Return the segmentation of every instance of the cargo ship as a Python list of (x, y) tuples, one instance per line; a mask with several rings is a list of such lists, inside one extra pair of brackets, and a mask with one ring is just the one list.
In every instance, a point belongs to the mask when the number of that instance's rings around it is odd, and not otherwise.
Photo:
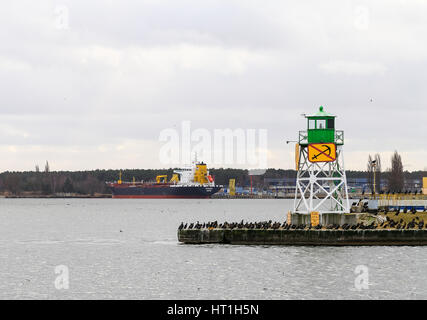
[(168, 180), (168, 175), (160, 175), (156, 177), (156, 181), (150, 182), (138, 182), (134, 181), (130, 182), (125, 182), (121, 180), (121, 173), (118, 181), (114, 182), (108, 182), (107, 184), (112, 193), (112, 198), (190, 198), (199, 198), (209, 198), (223, 187), (215, 184), (214, 178), (210, 175), (205, 163), (195, 161), (192, 165), (173, 171), (172, 179)]

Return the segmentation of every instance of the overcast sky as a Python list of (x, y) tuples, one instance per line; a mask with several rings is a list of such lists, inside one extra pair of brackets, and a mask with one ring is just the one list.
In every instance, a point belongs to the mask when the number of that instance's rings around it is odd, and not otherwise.
[(166, 166), (159, 162), (160, 132), (167, 128), (180, 128), (182, 121), (191, 121), (192, 128), (219, 129), (268, 129), (268, 167), (294, 168), (294, 146), (286, 145), (285, 140), (296, 140), (298, 131), (307, 127), (301, 114), (315, 112), (321, 104), (326, 111), (337, 115), (336, 127), (345, 131), (345, 160), (347, 169), (365, 169), (368, 156), (380, 152), (384, 167), (389, 167), (391, 154), (395, 149), (401, 154), (405, 170), (427, 170), (427, 1), (416, 0), (406, 1), (295, 1), (207, 0), (27, 1), (18, 0), (0, 3), (0, 170), (33, 170), (36, 163), (42, 167), (48, 159), (52, 170), (71, 170), (105, 168), (161, 168)]

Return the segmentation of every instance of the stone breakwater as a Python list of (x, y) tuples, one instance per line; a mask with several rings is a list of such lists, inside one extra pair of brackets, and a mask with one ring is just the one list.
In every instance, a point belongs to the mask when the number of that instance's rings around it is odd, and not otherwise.
[(178, 229), (178, 240), (183, 243), (190, 244), (222, 244), (245, 245), (313, 245), (340, 246), (344, 245), (348, 246), (375, 245), (427, 245), (427, 229), (357, 229), (353, 230), (349, 229), (345, 230), (339, 229), (279, 229), (241, 229), (237, 228), (231, 229), (216, 228), (204, 229)]
[(178, 240), (183, 243), (192, 244), (210, 244), (208, 243), (247, 245), (381, 245), (427, 245), (427, 225), (424, 221), (427, 217), (427, 212), (408, 213), (397, 211), (379, 215), (365, 214), (323, 214), (318, 225), (312, 227), (309, 215), (291, 214), (290, 223), (284, 222), (263, 221), (255, 222), (228, 222), (220, 223), (216, 221), (204, 223), (182, 223), (178, 228)]

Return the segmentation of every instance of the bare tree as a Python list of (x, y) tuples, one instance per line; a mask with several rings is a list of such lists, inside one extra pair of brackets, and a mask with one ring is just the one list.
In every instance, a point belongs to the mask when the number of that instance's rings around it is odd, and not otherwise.
[(18, 193), (19, 195), (21, 190), (20, 185), (20, 178), (18, 174), (8, 174), (4, 182), (4, 185), (6, 189), (7, 190), (13, 194), (17, 195)]
[(43, 188), (43, 192), (44, 194), (48, 194), (55, 193), (56, 189), (56, 182), (54, 174), (50, 172), (50, 167), (48, 161), (46, 160), (43, 182), (44, 187)]
[(390, 191), (394, 192), (398, 192), (403, 191), (404, 184), (403, 167), (402, 163), (401, 156), (395, 151), (391, 159), (391, 170), (389, 175), (388, 184)]
[(368, 181), (368, 185), (372, 193), (373, 193), (374, 190), (373, 185), (373, 170), (372, 159), (371, 155), (369, 155), (367, 165)]
[(381, 158), (379, 154), (376, 154), (375, 157), (375, 171), (376, 189), (376, 193), (380, 193), (381, 189), (382, 172), (381, 163)]

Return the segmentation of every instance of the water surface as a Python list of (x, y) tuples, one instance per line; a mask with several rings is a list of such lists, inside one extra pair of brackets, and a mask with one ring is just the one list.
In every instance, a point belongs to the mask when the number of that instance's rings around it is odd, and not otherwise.
[[(0, 298), (25, 299), (309, 299), (427, 299), (427, 247), (309, 247), (275, 246), (186, 245), (177, 243), (177, 227), (181, 221), (239, 221), (272, 220), (283, 221), (292, 204), (292, 200), (276, 199), (269, 200), (223, 199), (208, 200), (106, 199), (0, 199)], [(55, 289), (55, 268), (60, 264), (69, 268), (69, 290)], [(369, 289), (357, 290), (355, 286), (355, 270), (358, 265), (366, 266), (369, 273)]]

